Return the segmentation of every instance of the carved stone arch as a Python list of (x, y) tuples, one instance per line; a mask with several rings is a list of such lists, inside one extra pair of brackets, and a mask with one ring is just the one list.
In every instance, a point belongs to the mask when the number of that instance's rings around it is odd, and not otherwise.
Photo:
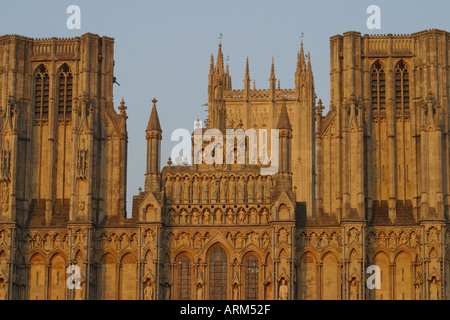
[(55, 256), (60, 255), (66, 262), (68, 259), (67, 254), (62, 250), (59, 248), (55, 248), (47, 254), (48, 260), (47, 260), (50, 265)]
[(120, 256), (119, 281), (119, 299), (124, 300), (135, 300), (137, 297), (137, 281), (138, 277), (137, 273), (138, 269), (137, 262), (138, 261), (134, 253), (128, 250)]
[(318, 299), (318, 283), (319, 285), (317, 267), (318, 257), (317, 253), (312, 250), (306, 250), (297, 256), (298, 260), (297, 259), (296, 278), (298, 284), (296, 290), (296, 297), (302, 300), (314, 300)]
[(356, 245), (354, 244), (349, 246), (347, 251), (349, 252), (348, 257), (349, 258), (351, 258), (353, 256), (359, 257), (360, 255), (359, 247)]
[(370, 69), (371, 71), (375, 69), (378, 70), (385, 70), (385, 63), (384, 61), (380, 59), (377, 59), (370, 64)]
[(240, 252), (240, 257), (239, 259), (240, 263), (244, 263), (244, 260), (250, 255), (255, 255), (259, 262), (265, 261), (264, 260), (264, 256), (262, 252), (257, 248), (251, 247), (249, 246), (244, 252), (244, 250)]
[(171, 260), (175, 262), (179, 259), (184, 255), (186, 255), (190, 258), (192, 262), (196, 260), (197, 259), (195, 259), (197, 255), (195, 251), (194, 252), (191, 248), (181, 247), (176, 249), (171, 253), (172, 258)]
[(71, 251), (76, 253), (75, 256), (80, 252), (84, 252), (84, 250), (83, 246), (84, 245), (78, 244), (72, 249), (73, 250)]
[(235, 256), (237, 256), (239, 261), (242, 262), (246, 254), (252, 252), (258, 252), (258, 259), (261, 260), (261, 252), (260, 248), (256, 245), (252, 243), (248, 244), (247, 242), (246, 246), (237, 252), (235, 250)]
[(34, 256), (39, 255), (43, 258), (45, 263), (47, 263), (47, 254), (43, 249), (39, 247), (36, 247), (29, 251), (28, 257), (29, 255), (28, 261), (28, 263), (29, 265)]
[(373, 255), (373, 260), (374, 264), (378, 266), (380, 269), (381, 285), (380, 289), (375, 290), (375, 298), (378, 300), (392, 300), (392, 281), (393, 281), (391, 273), (391, 265), (393, 261), (391, 252), (384, 248), (378, 248)]
[(394, 278), (393, 280), (394, 284), (394, 300), (409, 300), (413, 298), (413, 293), (414, 279), (412, 263), (412, 255), (410, 251), (406, 248), (399, 250), (394, 254), (394, 268), (393, 272)]
[(209, 255), (211, 251), (215, 246), (219, 245), (223, 246), (223, 248), (227, 254), (228, 261), (231, 261), (232, 255), (233, 250), (234, 252), (234, 248), (230, 245), (228, 241), (221, 233), (217, 231), (209, 240), (205, 242), (204, 246), (204, 250), (202, 250), (202, 252), (199, 257), (204, 261), (208, 261)]
[(64, 300), (66, 297), (66, 286), (65, 282), (66, 276), (66, 266), (67, 258), (64, 252), (59, 250), (55, 250), (51, 256), (49, 255), (48, 285), (48, 300)]
[(42, 62), (41, 62), (34, 68), (33, 72), (33, 76), (35, 77), (37, 73), (45, 73), (45, 72), (49, 73), (49, 67), (46, 63)]
[(340, 254), (337, 249), (336, 249), (332, 247), (327, 247), (326, 250), (322, 250), (319, 254), (318, 252), (318, 261), (323, 261), (324, 257), (331, 254), (332, 255), (339, 261)]
[(397, 69), (406, 70), (408, 73), (409, 69), (409, 64), (405, 59), (401, 58), (395, 63), (394, 68), (395, 73)]
[(395, 260), (399, 254), (403, 252), (406, 253), (411, 260), (412, 262), (414, 254), (411, 249), (406, 246), (406, 245), (403, 244), (398, 247), (392, 252), (392, 257), (394, 261), (396, 261)]
[(104, 251), (104, 252), (101, 256), (100, 262), (102, 263), (100, 264), (110, 263), (114, 263), (115, 266), (120, 260), (118, 255), (115, 251), (108, 249)]
[[(69, 60), (68, 62), (64, 62), (60, 63), (56, 70), (57, 70), (56, 74), (59, 74), (61, 71), (74, 73), (74, 69), (73, 65)], [(63, 70), (63, 68), (67, 68), (67, 71)]]
[(439, 256), (439, 251), (437, 245), (431, 245), (428, 251), (428, 256), (431, 258), (438, 258)]
[(151, 247), (147, 248), (146, 249), (146, 250), (144, 254), (144, 258), (146, 261), (150, 258), (148, 257), (154, 257), (154, 253)]
[(208, 261), (211, 253), (217, 246), (221, 246), (222, 248), (225, 252), (227, 256), (227, 261), (232, 261), (234, 257), (233, 256), (233, 248), (232, 248), (222, 241), (217, 240), (213, 241), (215, 242), (207, 246), (207, 250), (205, 252), (204, 259), (201, 260)]
[(30, 254), (29, 263), (30, 267), (28, 273), (28, 300), (41, 300), (45, 299), (46, 273), (46, 255), (41, 248), (40, 250), (34, 250), (34, 253)]
[(320, 283), (322, 287), (321, 290), (322, 294), (320, 299), (329, 300), (337, 300), (341, 298), (340, 295), (341, 290), (339, 260), (339, 255), (334, 249), (330, 249), (321, 255), (320, 260), (322, 263), (322, 271), (320, 275), (321, 279)]
[(290, 246), (285, 243), (283, 243), (279, 244), (276, 248), (276, 256), (279, 258), (282, 251), (289, 252), (290, 248)]
[[(207, 267), (208, 269), (205, 274), (206, 278), (206, 283), (208, 283), (208, 292), (207, 299), (225, 299), (229, 297), (229, 289), (227, 284), (229, 280), (232, 276), (230, 273), (230, 269), (228, 263), (235, 257), (232, 257), (232, 251), (228, 251), (226, 244), (220, 242), (216, 242), (207, 249), (206, 256)], [(223, 254), (225, 255), (223, 258)], [(217, 260), (210, 260), (215, 259)]]

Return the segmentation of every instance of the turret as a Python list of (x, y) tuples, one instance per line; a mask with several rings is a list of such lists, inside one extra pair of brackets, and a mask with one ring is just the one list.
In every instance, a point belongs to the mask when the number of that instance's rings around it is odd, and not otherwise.
[(145, 177), (145, 191), (159, 191), (161, 187), (160, 182), (160, 160), (161, 146), (162, 132), (157, 111), (156, 106), (157, 99), (152, 100), (153, 105), (146, 131), (147, 147), (147, 167)]
[(290, 158), (291, 150), (292, 128), (286, 106), (286, 101), (283, 101), (277, 127), (279, 131), (279, 168), (278, 173), (283, 174), (291, 174), (291, 160)]

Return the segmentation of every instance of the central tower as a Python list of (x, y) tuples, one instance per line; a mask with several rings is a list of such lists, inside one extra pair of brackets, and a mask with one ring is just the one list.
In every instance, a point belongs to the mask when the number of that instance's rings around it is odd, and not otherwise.
[(295, 76), (295, 89), (280, 89), (280, 80), (275, 77), (275, 66), (273, 57), (271, 63), (268, 89), (256, 89), (255, 80), (252, 88), (251, 84), (249, 60), (247, 57), (245, 65), (244, 88), (240, 90), (233, 90), (232, 86), (228, 63), (224, 68), (222, 45), (219, 43), (216, 65), (211, 54), (208, 91), (208, 115), (207, 124), (208, 128), (215, 128), (223, 131), (227, 128), (233, 129), (240, 128), (244, 130), (253, 128), (260, 134), (266, 134), (269, 141), (270, 129), (276, 129), (280, 116), (283, 103), (286, 102), (286, 107), (292, 127), (293, 133), (291, 152), (291, 166), (293, 174), (293, 185), (296, 192), (297, 200), (304, 203), (307, 216), (315, 216), (315, 103), (316, 99), (313, 74), (311, 64), (310, 54), (305, 55), (302, 42), (297, 57)]

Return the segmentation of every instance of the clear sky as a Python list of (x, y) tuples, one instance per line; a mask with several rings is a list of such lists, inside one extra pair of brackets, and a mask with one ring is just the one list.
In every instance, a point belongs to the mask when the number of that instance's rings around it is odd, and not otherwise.
[[(327, 107), (329, 100), (329, 37), (351, 30), (369, 34), (410, 33), (432, 28), (450, 31), (450, 0), (408, 1), (342, 0), (316, 1), (284, 0), (277, 1), (255, 0), (178, 0), (126, 1), (96, 0), (78, 1), (54, 0), (50, 1), (36, 0), (0, 0), (0, 34), (18, 34), (31, 37), (74, 37), (89, 32), (115, 38), (115, 75), (121, 86), (114, 86), (114, 101), (117, 108), (123, 96), (128, 107), (128, 215), (131, 216), (131, 198), (144, 183), (146, 154), (145, 131), (151, 108), (151, 101), (155, 96), (158, 101), (158, 111), (163, 133), (161, 164), (165, 165), (175, 142), (170, 142), (170, 134), (177, 128), (192, 129), (194, 119), (206, 119), (207, 85), (207, 79), (211, 52), (216, 57), (219, 33), (223, 34), (222, 43), (225, 56), (229, 55), (230, 72), (234, 89), (242, 89), (246, 56), (250, 61), (250, 77), (255, 80), (257, 89), (268, 88), (271, 59), (274, 55), (276, 76), (281, 82), (281, 88), (293, 88), (297, 54), (300, 44), (300, 34), (304, 32), (304, 48), (310, 51), (317, 95)], [(65, 22), (69, 16), (66, 12), (67, 7), (74, 4), (81, 8), (81, 30), (69, 30)], [(378, 5), (381, 10), (381, 30), (369, 30), (365, 23), (370, 15), (365, 12), (370, 5)]]

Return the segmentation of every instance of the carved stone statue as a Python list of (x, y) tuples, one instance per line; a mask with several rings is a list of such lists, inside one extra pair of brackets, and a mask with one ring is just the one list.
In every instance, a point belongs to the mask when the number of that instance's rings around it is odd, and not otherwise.
[(253, 210), (250, 210), (250, 223), (255, 224), (257, 223), (257, 214), (255, 209), (251, 209)]
[(236, 187), (235, 178), (233, 177), (231, 177), (229, 183), (229, 200), (230, 202), (234, 202), (236, 199)]
[(261, 201), (262, 203), (263, 193), (263, 182), (261, 176), (259, 176), (256, 183), (256, 202), (260, 203)]
[(429, 299), (432, 300), (439, 300), (439, 288), (438, 283), (436, 277), (433, 277), (430, 282), (429, 287)]
[(233, 288), (233, 300), (239, 300), (239, 287), (237, 283), (234, 283)]
[(215, 203), (217, 202), (218, 192), (218, 181), (214, 176), (211, 181), (211, 203)]
[(183, 202), (185, 203), (189, 203), (190, 201), (190, 193), (191, 183), (189, 178), (187, 177), (185, 177), (183, 185)]
[(358, 300), (358, 291), (357, 280), (354, 278), (353, 278), (350, 284), (350, 300)]
[(226, 177), (222, 177), (220, 181), (220, 199), (221, 203), (225, 203), (227, 199), (227, 179)]
[(247, 194), (248, 202), (250, 203), (254, 202), (254, 196), (255, 182), (253, 178), (253, 176), (249, 176), (247, 184)]
[(268, 213), (266, 209), (265, 208), (262, 212), (261, 219), (261, 223), (268, 223), (269, 221), (269, 217)]
[(245, 200), (245, 182), (243, 177), (240, 177), (238, 181), (238, 201), (239, 203), (243, 203)]
[(170, 300), (171, 294), (171, 287), (169, 283), (166, 283), (164, 287), (164, 300)]
[(198, 204), (200, 196), (199, 191), (200, 184), (196, 175), (194, 178), (192, 190), (193, 198), (193, 202)]
[(206, 177), (204, 177), (202, 181), (201, 188), (202, 189), (201, 196), (201, 201), (206, 203), (207, 201), (208, 203), (209, 187), (208, 178)]
[(210, 223), (211, 216), (209, 210), (205, 210), (203, 217), (203, 223)]
[(288, 287), (286, 283), (286, 280), (283, 278), (279, 287), (279, 295), (278, 299), (281, 300), (287, 300), (288, 298)]
[(279, 233), (279, 243), (284, 242), (288, 243), (287, 231), (285, 229), (281, 229)]
[(245, 221), (245, 214), (244, 210), (241, 209), (240, 211), (239, 209), (238, 218), (239, 223), (244, 223)]
[(153, 300), (153, 287), (151, 282), (149, 281), (148, 280), (146, 287), (144, 289), (144, 300)]
[(197, 286), (196, 292), (196, 296), (197, 300), (203, 300), (203, 287), (201, 283), (198, 283)]
[(232, 222), (233, 224), (233, 212), (230, 208), (228, 211), (227, 218), (227, 223), (231, 224)]
[(173, 185), (173, 183), (171, 177), (167, 177), (164, 187), (165, 187), (165, 193), (166, 199), (170, 202), (172, 201), (172, 197), (173, 189), (172, 191)]
[(175, 202), (179, 203), (181, 200), (181, 185), (180, 178), (178, 177), (176, 177), (176, 179), (174, 183), (174, 202)]
[(192, 224), (196, 224), (199, 223), (199, 214), (197, 210), (194, 210), (192, 214), (192, 219), (191, 217), (192, 221), (191, 220)]

